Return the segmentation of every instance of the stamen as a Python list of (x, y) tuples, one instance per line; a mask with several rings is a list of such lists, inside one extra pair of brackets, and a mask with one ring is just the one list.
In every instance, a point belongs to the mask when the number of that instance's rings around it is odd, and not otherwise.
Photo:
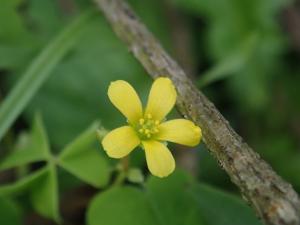
[(148, 139), (153, 137), (151, 136), (159, 132), (158, 126), (160, 123), (160, 121), (158, 120), (154, 120), (151, 114), (147, 114), (142, 118), (139, 119), (139, 122), (137, 127), (136, 128), (138, 132), (141, 139)]
[(142, 117), (140, 120), (139, 118), (139, 124), (142, 125), (146, 122), (145, 121)]

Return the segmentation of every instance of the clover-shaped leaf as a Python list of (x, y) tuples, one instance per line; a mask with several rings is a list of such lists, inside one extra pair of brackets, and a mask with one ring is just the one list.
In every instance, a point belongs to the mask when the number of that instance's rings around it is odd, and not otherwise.
[(16, 196), (25, 193), (29, 193), (29, 197), (33, 207), (38, 213), (57, 222), (60, 222), (57, 169), (57, 166), (61, 166), (72, 174), (85, 182), (97, 187), (105, 186), (108, 183), (110, 170), (109, 166), (96, 147), (97, 142), (96, 133), (99, 123), (95, 123), (91, 126), (61, 151), (61, 154), (57, 157), (51, 153), (46, 132), (42, 120), (40, 116), (36, 116), (30, 133), (26, 133), (22, 134), (15, 149), (4, 158), (0, 163), (0, 170), (5, 170), (13, 168), (25, 168), (25, 172), (28, 172), (29, 164), (37, 162), (44, 161), (46, 165), (34, 171), (27, 174), (13, 183), (5, 184), (0, 186), (0, 196)]
[(68, 145), (65, 148), (61, 153), (59, 157), (59, 165), (72, 174), (82, 180), (91, 185), (96, 187), (100, 187), (104, 186), (108, 183), (110, 170), (109, 166), (105, 158), (101, 156), (97, 148), (97, 143), (96, 130), (99, 126), (99, 123), (94, 123), (94, 124)]
[(14, 167), (19, 166), (38, 161), (47, 160), (50, 155), (50, 151), (48, 142), (48, 138), (41, 119), (40, 116), (36, 116), (30, 134), (24, 134), (19, 138), (19, 142), (13, 152), (7, 155), (0, 163), (0, 170), (9, 169)]

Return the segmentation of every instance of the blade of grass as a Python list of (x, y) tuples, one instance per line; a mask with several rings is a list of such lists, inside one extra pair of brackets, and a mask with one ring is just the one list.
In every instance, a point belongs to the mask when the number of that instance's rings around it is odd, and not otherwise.
[(23, 75), (8, 95), (0, 106), (0, 140), (15, 120), (20, 114), (34, 95), (35, 95), (38, 90), (47, 79), (55, 67), (78, 40), (85, 26), (96, 13), (94, 9), (89, 9), (81, 14), (81, 15), (63, 29), (63, 31), (56, 36), (41, 52), (33, 61), (29, 66)]
[(250, 35), (238, 49), (232, 53), (228, 55), (228, 57), (222, 60), (218, 63), (212, 68), (208, 71), (201, 75), (201, 76), (197, 83), (198, 87), (202, 88), (214, 82), (225, 79), (228, 77), (236, 74), (245, 66), (252, 55), (257, 43), (258, 39), (257, 33), (253, 33), (255, 34)]

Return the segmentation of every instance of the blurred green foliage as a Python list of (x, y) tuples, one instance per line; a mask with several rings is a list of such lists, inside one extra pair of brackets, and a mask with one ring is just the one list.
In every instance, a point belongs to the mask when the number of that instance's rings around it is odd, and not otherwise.
[[(180, 225), (207, 225), (211, 224), (220, 225), (233, 225), (244, 224), (259, 225), (261, 224), (255, 217), (246, 204), (239, 199), (229, 194), (221, 192), (209, 186), (201, 184), (196, 184), (193, 179), (178, 171), (163, 180), (153, 177), (148, 179), (143, 189), (141, 190), (134, 187), (118, 187), (112, 188), (104, 193), (99, 193), (93, 200), (88, 210), (87, 221), (89, 225), (106, 224), (116, 225), (121, 223), (125, 225), (154, 224), (158, 224), (165, 225), (169, 224)], [(239, 216), (235, 211), (239, 209)], [(112, 216), (115, 214), (119, 216)]]
[[(17, 167), (20, 171), (23, 165), (23, 172), (26, 168), (26, 176), (13, 183), (0, 186), (0, 196), (16, 196), (24, 193), (28, 193), (31, 202), (34, 209), (42, 215), (58, 222), (60, 221), (59, 208), (58, 180), (57, 173), (57, 166), (61, 167), (83, 181), (96, 187), (101, 187), (106, 186), (109, 180), (110, 167), (107, 161), (100, 155), (96, 145), (97, 141), (96, 134), (96, 129), (100, 125), (96, 123), (63, 149), (58, 156), (53, 155), (50, 151), (47, 135), (40, 117), (36, 115), (31, 134), (28, 134), (27, 139), (20, 144), (6, 157), (0, 162), (0, 169), (4, 170)], [(45, 161), (46, 165), (31, 173), (27, 163)]]
[[(242, 45), (248, 42), (249, 37), (255, 36), (255, 43), (250, 47), (253, 48), (251, 55), (244, 66), (238, 70), (235, 76), (228, 80), (227, 85), (231, 95), (239, 104), (243, 104), (246, 110), (263, 110), (267, 105), (268, 98), (270, 98), (271, 82), (273, 77), (277, 74), (277, 70), (281, 67), (280, 55), (285, 51), (285, 39), (280, 30), (279, 22), (275, 18), (281, 8), (289, 2), (285, 0), (268, 1), (252, 0), (239, 1), (237, 0), (217, 0), (209, 1), (187, 0), (173, 0), (180, 6), (189, 12), (204, 18), (207, 25), (204, 41), (207, 45), (205, 50), (209, 58), (216, 62), (224, 60), (235, 51), (241, 51)], [(240, 52), (236, 60), (240, 60), (246, 57), (244, 52)]]
[[(135, 151), (131, 159), (132, 168), (124, 178), (126, 183), (118, 186), (113, 182), (116, 178), (119, 166), (116, 161), (109, 160), (97, 143), (95, 131), (98, 126), (113, 129), (126, 121), (109, 102), (106, 93), (109, 82), (119, 79), (127, 80), (134, 86), (144, 102), (152, 81), (140, 64), (132, 56), (125, 45), (116, 36), (100, 13), (81, 27), (82, 34), (76, 45), (67, 51), (51, 70), (51, 76), (34, 95), (32, 99), (0, 144), (1, 154), (7, 153), (0, 160), (0, 179), (5, 181), (0, 187), (0, 224), (20, 224), (34, 211), (42, 216), (58, 222), (66, 220), (62, 197), (69, 192), (85, 184), (93, 188), (94, 192), (80, 209), (87, 212), (86, 225), (108, 224), (199, 224), (212, 225), (259, 224), (252, 211), (240, 198), (223, 190), (235, 191), (229, 179), (202, 145), (197, 148), (199, 169), (197, 178), (191, 178), (184, 172), (178, 172), (163, 180), (147, 176), (143, 169), (145, 162), (140, 150)], [(300, 192), (300, 154), (299, 150), (300, 130), (300, 97), (299, 55), (293, 48), (280, 20), (282, 11), (293, 3), (288, 0), (206, 0), (173, 0), (169, 1), (149, 0), (142, 1), (130, 0), (131, 4), (143, 21), (172, 55), (181, 47), (174, 44), (171, 29), (177, 26), (170, 18), (170, 9), (177, 11), (187, 23), (186, 31), (191, 37), (191, 55), (195, 61), (196, 83), (213, 101), (237, 131), (256, 150), (287, 180)], [(57, 37), (67, 29), (69, 24), (88, 8), (93, 7), (91, 2), (83, 0), (0, 0), (0, 98), (2, 102), (26, 70), (36, 63), (38, 55), (54, 43)], [(81, 204), (80, 195), (75, 195), (75, 201)], [(31, 90), (30, 81), (23, 91)], [(218, 185), (218, 189), (205, 184)], [(42, 117), (36, 117), (37, 110)], [(93, 122), (100, 119), (101, 124)], [(6, 175), (11, 177), (7, 182)]]
[(22, 215), (21, 210), (18, 206), (18, 205), (11, 201), (10, 200), (1, 198), (0, 201), (0, 213), (1, 223), (4, 224), (9, 224), (20, 225), (22, 224), (21, 219)]

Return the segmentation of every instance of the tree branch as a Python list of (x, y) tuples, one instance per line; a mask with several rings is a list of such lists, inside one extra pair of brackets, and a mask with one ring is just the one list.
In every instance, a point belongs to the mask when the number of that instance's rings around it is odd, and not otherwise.
[(219, 112), (216, 108), (195, 86), (180, 67), (165, 51), (159, 43), (140, 21), (130, 7), (123, 0), (94, 0), (102, 10), (114, 30), (121, 39), (126, 42), (132, 52), (152, 77), (167, 76), (174, 82), (178, 92), (177, 107), (184, 117), (188, 117), (201, 127), (204, 141), (210, 151), (229, 175), (231, 179), (240, 189), (242, 194), (249, 202), (266, 224), (279, 225), (300, 225), (300, 200), (293, 188), (273, 171), (271, 167), (254, 152), (230, 126), (228, 122)]

